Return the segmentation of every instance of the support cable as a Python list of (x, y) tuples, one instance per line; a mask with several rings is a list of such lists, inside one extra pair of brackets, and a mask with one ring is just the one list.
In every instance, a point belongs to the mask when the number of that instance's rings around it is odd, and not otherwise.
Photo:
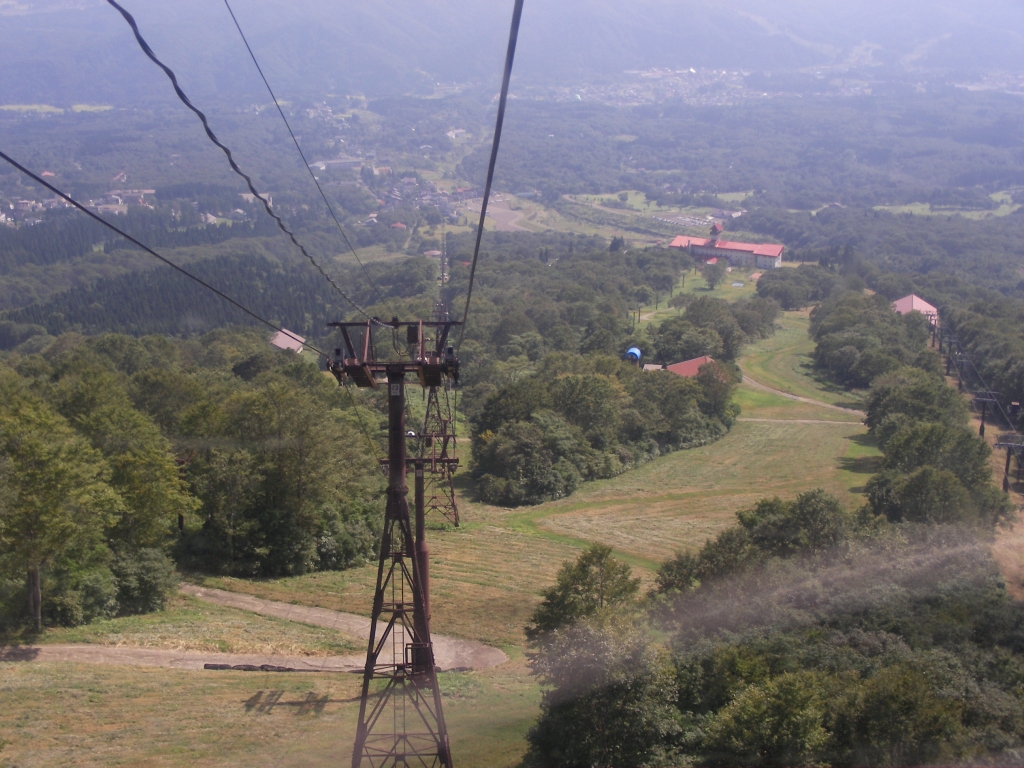
[(325, 204), (343, 239), (379, 300), (388, 307), (394, 315), (393, 309), (382, 295), (373, 280), (348, 237), (333, 208), (311, 168), (283, 110), (274, 93), (238, 21), (228, 0), (224, 0), (227, 9), (255, 66), (271, 97), (308, 172)]
[(501, 135), (518, 35), (524, 0), (515, 0), (498, 109), (496, 124), (476, 238), (462, 323), (459, 338), (456, 347), (460, 347), (464, 336), (469, 312), (475, 275), (490, 193), (492, 185)]
[[(259, 315), (231, 297), (182, 267), (169, 260), (119, 228), (91, 211), (87, 207), (28, 169), (0, 150), (0, 158), (37, 183), (61, 198), (74, 207), (102, 225), (116, 233), (166, 265), (208, 290), (262, 324), (285, 335), (324, 357), (329, 357), (326, 353), (292, 333)], [(370, 446), (375, 458), (379, 459), (376, 447), (368, 433), (351, 391), (346, 387), (362, 431)]]
[(275, 220), (279, 229), (289, 237), (291, 241), (334, 289), (340, 295), (359, 313), (376, 324), (383, 325), (380, 321), (372, 317), (339, 287), (330, 276), (299, 242), (294, 234), (273, 211), (267, 199), (257, 191), (250, 176), (243, 172), (234, 160), (231, 150), (220, 141), (209, 125), (206, 115), (194, 105), (181, 88), (174, 72), (157, 57), (141, 34), (133, 16), (114, 0), (107, 0), (108, 4), (115, 8), (124, 18), (131, 28), (140, 47), (147, 57), (159, 67), (170, 80), (175, 92), (184, 105), (194, 113), (200, 120), (209, 139), (226, 155), (231, 169), (245, 181), (251, 194), (261, 201), (267, 214)]

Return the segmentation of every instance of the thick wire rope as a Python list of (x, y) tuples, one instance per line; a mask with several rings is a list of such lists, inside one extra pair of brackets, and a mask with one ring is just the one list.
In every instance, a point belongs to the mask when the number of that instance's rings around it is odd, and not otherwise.
[(524, 0), (515, 0), (504, 70), (495, 129), (475, 243), (471, 266), (466, 300), (459, 337), (456, 348), (460, 348), (465, 332), (470, 306), (475, 275), (490, 193), (492, 185), (501, 135), (518, 35)]
[[(74, 207), (102, 225), (140, 248), (145, 252), (211, 292), (265, 326), (283, 334), (322, 356), (329, 357), (326, 353), (287, 330), (265, 319), (239, 302), (197, 276), (166, 258), (111, 223), (96, 214), (79, 202), (16, 161), (1, 150), (0, 158), (37, 183), (61, 198)], [(375, 445), (366, 428), (354, 397), (349, 389), (345, 387), (352, 403), (353, 409), (365, 437), (376, 460), (379, 461), (379, 455)]]
[(342, 296), (355, 310), (368, 319), (378, 324), (383, 324), (378, 320), (372, 317), (339, 287), (331, 277), (298, 241), (295, 235), (273, 211), (269, 201), (257, 191), (252, 180), (237, 164), (230, 149), (220, 141), (209, 125), (206, 115), (194, 105), (181, 88), (174, 72), (157, 57), (141, 34), (133, 16), (114, 0), (107, 0), (108, 4), (115, 8), (124, 18), (131, 28), (140, 47), (147, 57), (159, 67), (170, 80), (177, 96), (187, 108), (198, 116), (208, 137), (226, 156), (232, 170), (245, 181), (251, 194), (261, 201), (267, 214), (275, 220), (279, 229), (289, 237), (291, 241), (326, 280), (338, 294)]
[(393, 308), (390, 306), (377, 287), (347, 235), (335, 212), (333, 207), (326, 196), (305, 155), (282, 108), (267, 79), (238, 21), (228, 0), (224, 0), (225, 5), (244, 44), (282, 119), (306, 169), (318, 190), (345, 243), (351, 252), (371, 287), (381, 302), (390, 308), (394, 315)]

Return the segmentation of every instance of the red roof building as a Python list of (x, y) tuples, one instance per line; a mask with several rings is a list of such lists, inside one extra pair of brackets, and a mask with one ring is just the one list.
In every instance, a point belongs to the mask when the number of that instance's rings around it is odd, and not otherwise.
[(673, 239), (669, 247), (688, 250), (694, 257), (706, 262), (717, 257), (725, 257), (731, 266), (755, 267), (761, 269), (771, 269), (781, 267), (784, 244), (754, 244), (717, 239), (722, 230), (720, 225), (716, 223), (712, 229), (710, 238), (702, 238), (680, 235)]
[(672, 365), (668, 365), (665, 369), (682, 377), (688, 378), (697, 376), (701, 367), (706, 364), (714, 362), (713, 358), (705, 355), (700, 357), (677, 363)]
[(910, 294), (892, 303), (892, 310), (900, 316), (912, 311), (917, 311), (924, 315), (932, 325), (937, 322), (938, 314), (938, 310), (933, 306), (914, 294)]
[(286, 330), (282, 330), (274, 334), (270, 341), (272, 345), (281, 349), (288, 350), (298, 353), (302, 353), (305, 338)]

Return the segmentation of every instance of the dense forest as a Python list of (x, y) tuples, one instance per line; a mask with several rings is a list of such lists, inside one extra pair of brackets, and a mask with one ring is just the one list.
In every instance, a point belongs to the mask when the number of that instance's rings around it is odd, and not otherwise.
[[(315, 363), (268, 347), (263, 330), (223, 330), (246, 320), (174, 271), (160, 268), (114, 277), (12, 313), (0, 328), (8, 352), (3, 363), (8, 389), (8, 455), (17, 478), (34, 458), (20, 452), (26, 435), (62, 457), (49, 470), (76, 479), (85, 496), (68, 495), (53, 511), (22, 503), (29, 497), (16, 481), (2, 534), (9, 543), (42, 525), (37, 548), (4, 548), (2, 601), (5, 626), (17, 626), (29, 603), (35, 624), (70, 624), (158, 607), (173, 584), (171, 567), (242, 576), (276, 576), (364, 563), (378, 545), (380, 482), (371, 459), (383, 414), (374, 396), (342, 390)], [(628, 311), (660, 293), (666, 299), (691, 261), (678, 250), (612, 250), (602, 238), (554, 235), (494, 237), (477, 276), (477, 303), (460, 352), (464, 364), (459, 406), (473, 423), (473, 473), (479, 498), (509, 506), (570, 495), (582, 481), (611, 476), (667, 451), (700, 446), (723, 435), (737, 412), (729, 400), (738, 375), (730, 363), (746, 340), (771, 333), (779, 305), (767, 298), (731, 305), (714, 298), (688, 296), (674, 316), (645, 336), (631, 326)], [(334, 349), (337, 340), (324, 327), (326, 320), (345, 316), (345, 308), (305, 264), (254, 249), (260, 241), (235, 240), (239, 253), (196, 260), (190, 267), (201, 277), (230, 291), (255, 310)], [(367, 264), (370, 281), (355, 297), (368, 302), (380, 291), (386, 309), (429, 315), (438, 296), (434, 261), (413, 256), (398, 264)], [(621, 360), (626, 347), (640, 343), (658, 359), (709, 353), (722, 360), (689, 380), (661, 371), (647, 373)], [(444, 292), (455, 301), (464, 293), (469, 271), (459, 261)], [(469, 236), (453, 236), (447, 244), (455, 259), (469, 246)], [(128, 584), (147, 584), (141, 599)]]
[(0, 417), (4, 498), (0, 535), (0, 629), (18, 627), (30, 605), (32, 623), (74, 625), (100, 617), (159, 609), (176, 582), (172, 558), (179, 568), (245, 576), (293, 574), (346, 567), (372, 556), (380, 540), (382, 480), (375, 466), (377, 432), (367, 433), (365, 423), (377, 426), (381, 405), (361, 394), (359, 402), (308, 359), (270, 348), (261, 332), (222, 329), (184, 342), (157, 336), (63, 334), (37, 353), (8, 355), (0, 368), (4, 396)]
[[(1024, 183), (1018, 113), (1023, 107), (1005, 97), (969, 95), (951, 88), (925, 95), (900, 87), (876, 95), (840, 100), (789, 97), (722, 107), (698, 107), (673, 103), (624, 110), (590, 104), (523, 103), (510, 110), (503, 141), (504, 159), (496, 180), (507, 191), (537, 189), (550, 198), (567, 193), (596, 193), (628, 188), (644, 190), (650, 199), (670, 201), (678, 193), (754, 191), (745, 205), (813, 210), (833, 202), (862, 207), (923, 201), (984, 210), (993, 206), (986, 194)], [(482, 148), (462, 162), (462, 175), (480, 179), (488, 156)]]

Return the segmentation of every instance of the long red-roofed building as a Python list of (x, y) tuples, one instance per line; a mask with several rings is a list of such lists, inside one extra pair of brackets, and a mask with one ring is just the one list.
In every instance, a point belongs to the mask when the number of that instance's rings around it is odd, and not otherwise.
[(761, 269), (781, 268), (784, 244), (756, 244), (722, 240), (718, 237), (722, 230), (720, 225), (716, 224), (711, 232), (711, 237), (704, 238), (682, 235), (675, 237), (668, 247), (685, 249), (697, 259), (707, 262), (712, 259), (725, 257), (731, 266), (755, 267)]

